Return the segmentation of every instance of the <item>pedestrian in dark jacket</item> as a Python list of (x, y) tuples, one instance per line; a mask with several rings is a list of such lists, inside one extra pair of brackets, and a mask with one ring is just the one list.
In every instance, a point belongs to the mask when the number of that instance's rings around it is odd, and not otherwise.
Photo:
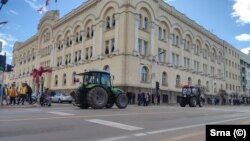
[(32, 89), (26, 82), (25, 84), (27, 89), (27, 93), (29, 104), (32, 104), (33, 100), (32, 102)]

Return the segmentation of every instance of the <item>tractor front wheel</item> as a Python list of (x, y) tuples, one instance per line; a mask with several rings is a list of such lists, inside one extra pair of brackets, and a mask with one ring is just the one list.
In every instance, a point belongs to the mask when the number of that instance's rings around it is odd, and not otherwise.
[(115, 102), (117, 107), (120, 109), (125, 109), (127, 107), (128, 103), (128, 97), (124, 94), (119, 94), (117, 97)]
[(100, 87), (96, 87), (92, 89), (88, 92), (87, 97), (88, 104), (94, 109), (100, 109), (104, 108), (104, 107), (107, 103), (108, 99), (108, 95), (105, 89)]

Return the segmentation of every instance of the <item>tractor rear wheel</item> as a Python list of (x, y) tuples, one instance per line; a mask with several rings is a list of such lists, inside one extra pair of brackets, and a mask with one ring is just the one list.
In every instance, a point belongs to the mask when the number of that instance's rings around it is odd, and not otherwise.
[(195, 97), (191, 97), (193, 98), (190, 98), (189, 106), (192, 107), (196, 107), (197, 105), (197, 98)]
[(127, 107), (128, 103), (128, 97), (124, 94), (119, 94), (116, 99), (115, 101), (116, 105), (119, 109), (125, 109)]
[(104, 107), (107, 103), (108, 99), (108, 95), (105, 89), (100, 87), (96, 87), (92, 89), (88, 92), (87, 97), (88, 104), (94, 109), (100, 109), (104, 108)]

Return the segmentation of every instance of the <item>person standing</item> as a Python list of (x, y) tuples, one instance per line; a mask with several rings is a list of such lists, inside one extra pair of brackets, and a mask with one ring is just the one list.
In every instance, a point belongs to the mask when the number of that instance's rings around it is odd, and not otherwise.
[(2, 100), (1, 105), (5, 105), (3, 103), (5, 100), (7, 106), (8, 104), (8, 89), (6, 83), (5, 86), (4, 85), (2, 92), (3, 90)]
[(16, 98), (15, 100), (17, 93), (14, 85), (12, 85), (9, 90), (10, 102), (9, 104), (12, 105), (12, 104), (15, 105), (16, 103)]
[(26, 82), (25, 85), (27, 89), (27, 94), (29, 102), (29, 104), (32, 104), (33, 100), (32, 102), (32, 89)]
[(19, 105), (21, 101), (22, 105), (24, 105), (24, 102), (26, 97), (27, 91), (27, 86), (26, 88), (25, 83), (22, 83), (22, 84), (19, 91), (19, 98), (18, 103)]

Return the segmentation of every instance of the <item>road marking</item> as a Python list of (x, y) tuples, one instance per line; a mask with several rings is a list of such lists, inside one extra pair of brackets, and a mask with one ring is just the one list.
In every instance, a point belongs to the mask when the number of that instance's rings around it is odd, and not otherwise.
[(148, 135), (145, 133), (136, 133), (138, 134), (134, 134), (134, 136), (139, 137)]
[(205, 132), (203, 131), (199, 131), (201, 132), (195, 132), (188, 134), (183, 135), (171, 138), (166, 138), (159, 141), (174, 141), (187, 140), (189, 138), (191, 138), (196, 137), (201, 135), (205, 135)]
[(63, 116), (71, 116), (75, 114), (61, 112), (47, 112), (49, 113)]
[(167, 129), (159, 130), (148, 132), (146, 133), (149, 134), (156, 134), (170, 132), (178, 130), (187, 129), (197, 127), (208, 125), (222, 123), (233, 121), (245, 119), (250, 117), (250, 116), (246, 116), (248, 117), (243, 117), (232, 119), (225, 120), (213, 122), (209, 122), (200, 124), (193, 125), (180, 127)]
[(115, 122), (107, 121), (108, 120), (94, 119), (89, 119), (91, 120), (86, 120), (86, 121), (95, 123), (104, 125), (112, 127), (126, 130), (133, 131), (137, 130), (144, 129), (144, 128), (133, 126), (128, 125)]
[[(246, 119), (250, 118), (250, 116), (245, 116), (247, 117), (242, 117), (233, 119), (223, 120), (221, 121), (211, 122), (199, 124), (188, 126), (174, 128), (159, 130), (148, 132), (142, 133), (138, 133), (141, 135), (145, 135), (143, 134), (150, 135), (162, 133), (164, 133), (180, 130), (187, 129), (191, 128), (204, 126), (208, 124), (215, 124), (224, 123), (232, 121), (243, 120), (241, 119)], [(123, 136), (112, 138), (114, 140), (111, 140), (112, 141), (116, 141), (118, 140), (125, 139), (120, 137), (132, 138), (134, 135), (134, 138), (136, 134), (133, 135)], [(104, 140), (106, 139), (102, 140), (103, 141), (110, 141), (110, 140)], [(141, 136), (137, 136), (135, 137), (139, 137)], [(130, 140), (132, 140), (131, 138)]]
[(129, 136), (119, 136), (121, 137), (117, 137), (105, 139), (97, 140), (98, 141), (114, 141), (118, 140), (125, 139), (129, 138)]

